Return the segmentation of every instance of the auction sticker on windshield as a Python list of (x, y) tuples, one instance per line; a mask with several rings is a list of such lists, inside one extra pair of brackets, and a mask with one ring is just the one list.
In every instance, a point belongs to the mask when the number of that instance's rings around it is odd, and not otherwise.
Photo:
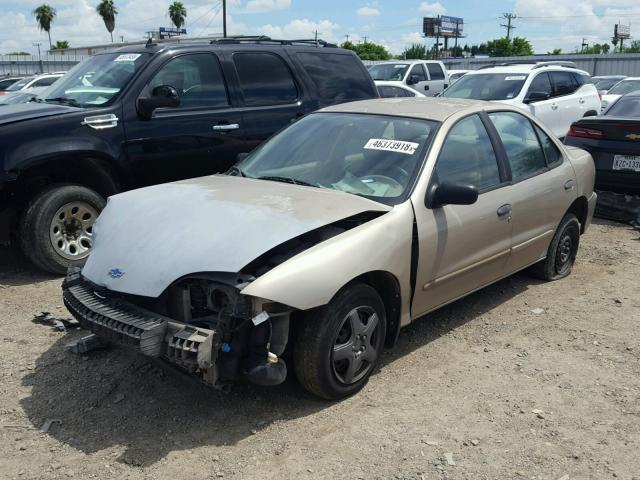
[(395, 140), (381, 139), (372, 138), (364, 145), (364, 149), (380, 150), (392, 152), (402, 153), (410, 155), (414, 154), (419, 145), (419, 143)]
[(142, 55), (140, 54), (121, 54), (112, 61), (119, 62), (125, 62), (134, 61)]

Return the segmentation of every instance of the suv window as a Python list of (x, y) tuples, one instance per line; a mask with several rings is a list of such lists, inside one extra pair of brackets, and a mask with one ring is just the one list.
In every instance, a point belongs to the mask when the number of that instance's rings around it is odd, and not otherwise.
[(553, 94), (552, 88), (548, 74), (549, 73), (544, 72), (537, 75), (532, 81), (529, 87), (528, 94), (532, 92), (539, 92), (548, 94), (551, 97)]
[(180, 108), (207, 107), (224, 107), (229, 105), (227, 93), (219, 62), (215, 55), (206, 53), (182, 55), (172, 59), (159, 70), (149, 83), (149, 94), (156, 86), (167, 85), (174, 87), (180, 95)]
[(55, 81), (56, 81), (61, 77), (46, 77), (37, 80), (29, 86), (31, 87), (29, 88), (38, 87), (44, 87), (52, 85)]
[(302, 52), (297, 54), (309, 75), (317, 88), (318, 95), (322, 100), (333, 103), (345, 100), (369, 99), (375, 97), (375, 92), (372, 87), (370, 78), (363, 70), (353, 55)]
[(530, 121), (522, 115), (514, 112), (491, 112), (489, 116), (499, 135), (506, 151), (511, 168), (513, 181), (518, 181), (529, 177), (546, 170), (547, 165), (544, 154), (537, 136)]
[(270, 53), (237, 53), (232, 56), (238, 74), (240, 85), (243, 93), (245, 104), (253, 106), (292, 103), (298, 98), (298, 92), (292, 74), (283, 59), (277, 55)]
[(579, 87), (571, 72), (567, 72), (552, 71), (550, 74), (554, 87), (554, 94), (557, 96), (567, 95), (572, 93), (576, 91)]
[(549, 136), (545, 133), (537, 126), (535, 126), (535, 129), (542, 146), (546, 159), (548, 167), (553, 167), (562, 163), (562, 156), (559, 150)]
[(433, 80), (444, 80), (445, 78), (444, 72), (439, 64), (431, 63), (427, 63), (426, 65), (429, 72), (430, 79)]
[(501, 182), (497, 160), (490, 138), (480, 118), (475, 114), (458, 122), (450, 131), (444, 143), (436, 165), (436, 174), (440, 182), (447, 182), (469, 184), (474, 186), (480, 191), (500, 184)]
[(419, 82), (427, 80), (426, 73), (422, 64), (415, 64), (411, 69), (409, 75), (409, 77), (414, 76), (416, 76)]

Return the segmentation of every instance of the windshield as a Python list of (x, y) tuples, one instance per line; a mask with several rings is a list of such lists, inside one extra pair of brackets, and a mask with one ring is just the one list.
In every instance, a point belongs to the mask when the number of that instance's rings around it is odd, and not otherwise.
[(96, 55), (85, 60), (71, 70), (41, 97), (44, 101), (56, 102), (63, 101), (81, 106), (98, 106), (107, 104), (125, 87), (134, 74), (149, 58), (148, 54), (131, 53), (127, 54), (110, 53)]
[(607, 92), (607, 94), (624, 95), (633, 91), (640, 90), (640, 80), (623, 80), (617, 84)]
[(311, 114), (295, 123), (268, 141), (230, 170), (229, 174), (312, 186), (336, 190), (362, 196), (392, 205), (402, 202), (409, 191), (438, 124), (432, 121), (369, 114), (327, 113)]
[(468, 74), (463, 76), (445, 91), (441, 96), (451, 98), (473, 99), (480, 100), (505, 100), (512, 99), (518, 96), (527, 78), (527, 74), (502, 73), (498, 74), (494, 73), (488, 74)]
[(613, 78), (611, 79), (601, 79), (596, 82), (595, 85), (598, 90), (608, 90), (615, 85), (622, 79), (620, 78)]
[(16, 91), (20, 90), (29, 83), (35, 78), (33, 75), (32, 77), (28, 77), (24, 78), (23, 79), (18, 81), (7, 88), (6, 91)]
[(394, 63), (392, 64), (379, 64), (369, 67), (369, 72), (373, 80), (398, 81), (402, 80), (410, 64), (402, 63)]

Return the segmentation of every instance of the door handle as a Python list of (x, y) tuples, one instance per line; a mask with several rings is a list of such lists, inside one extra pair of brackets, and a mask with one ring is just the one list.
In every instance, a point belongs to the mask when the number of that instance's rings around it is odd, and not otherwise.
[(580, 98), (579, 101), (580, 104), (584, 104), (585, 102), (584, 98)]
[(566, 191), (570, 191), (574, 189), (574, 181), (570, 179), (571, 180), (566, 181), (564, 185), (565, 192)]
[(215, 125), (213, 126), (213, 130), (220, 131), (226, 131), (235, 130), (240, 128), (239, 124), (235, 123), (233, 124), (221, 124)]
[(512, 205), (508, 204), (507, 204), (500, 206), (497, 210), (497, 214), (499, 217), (503, 217), (511, 214), (512, 210)]
[(552, 110), (556, 110), (558, 109), (558, 105), (556, 104), (552, 104), (551, 107)]

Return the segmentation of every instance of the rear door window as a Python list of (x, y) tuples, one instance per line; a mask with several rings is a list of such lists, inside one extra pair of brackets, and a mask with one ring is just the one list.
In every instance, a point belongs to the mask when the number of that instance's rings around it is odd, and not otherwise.
[(432, 63), (428, 63), (426, 64), (429, 74), (431, 80), (444, 80), (445, 76), (443, 71), (440, 65), (438, 64)]
[(561, 153), (558, 148), (548, 135), (542, 131), (539, 127), (535, 126), (536, 133), (537, 133), (543, 149), (546, 158), (547, 164), (550, 168), (552, 168), (562, 163), (563, 158)]
[(576, 91), (579, 87), (571, 72), (564, 72), (554, 71), (550, 73), (551, 78), (554, 88), (554, 96), (558, 96), (567, 95), (572, 93)]
[(328, 103), (338, 103), (343, 101), (375, 98), (375, 93), (369, 77), (354, 56), (345, 54), (299, 52), (297, 55), (316, 87), (319, 98)]
[(298, 95), (296, 85), (290, 70), (284, 60), (276, 54), (268, 53), (234, 53), (233, 59), (239, 78), (240, 86), (244, 97), (245, 105), (252, 106), (285, 104), (296, 102)]

